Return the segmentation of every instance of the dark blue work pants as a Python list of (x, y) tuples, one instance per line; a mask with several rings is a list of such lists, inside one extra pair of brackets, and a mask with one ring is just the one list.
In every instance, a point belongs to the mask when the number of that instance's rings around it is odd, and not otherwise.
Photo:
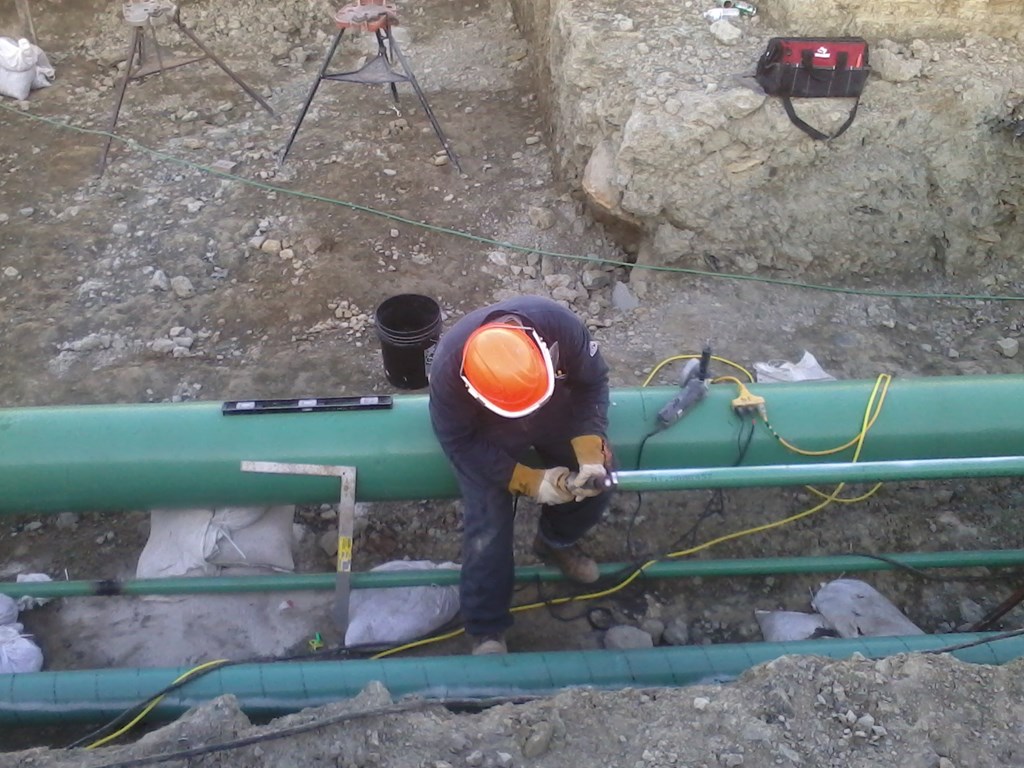
[[(468, 634), (477, 636), (501, 633), (513, 624), (510, 609), (514, 583), (514, 519), (513, 496), (506, 488), (457, 471), (456, 476), (462, 493), (464, 522), (462, 564), (460, 585), (461, 609)], [(529, 427), (522, 431), (507, 421), (496, 426), (488, 437), (514, 456), (522, 457), (532, 446), (546, 467), (565, 466), (575, 471), (578, 466), (570, 441), (573, 435), (567, 425), (549, 422), (542, 427), (543, 434), (529, 436)], [(553, 547), (571, 546), (599, 521), (609, 502), (608, 492), (579, 502), (542, 507), (539, 529), (542, 538)]]

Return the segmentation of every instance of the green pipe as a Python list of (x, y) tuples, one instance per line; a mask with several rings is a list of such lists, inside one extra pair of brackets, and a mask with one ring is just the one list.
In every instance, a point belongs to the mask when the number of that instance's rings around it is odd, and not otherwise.
[[(357, 499), (367, 501), (456, 497), (455, 480), (430, 428), (426, 395), (398, 395), (391, 410), (222, 416), (219, 403), (71, 406), (0, 410), (0, 513), (34, 513), (79, 510), (111, 511), (163, 507), (336, 503), (340, 484), (333, 478), (242, 473), (241, 460), (347, 465), (358, 468)], [(1024, 455), (1024, 375), (895, 379), (859, 458), (864, 462)], [(673, 427), (652, 435), (658, 409), (676, 392), (671, 387), (613, 389), (609, 436), (621, 468), (731, 467), (736, 461), (740, 422), (730, 406), (736, 387), (722, 383), (711, 387), (707, 397)], [(843, 444), (859, 432), (874, 380), (751, 385), (751, 391), (766, 397), (769, 420), (781, 436), (804, 449), (819, 450)], [(747, 466), (825, 463), (823, 458), (801, 456), (786, 450), (765, 428), (757, 428), (743, 462)], [(826, 458), (832, 462), (850, 461), (852, 449)]]
[(627, 471), (615, 473), (619, 489), (626, 491), (659, 491), (693, 489), (780, 486), (845, 482), (849, 483), (981, 477), (1012, 477), (1024, 475), (1024, 456), (997, 456), (977, 458), (927, 459), (842, 463), (774, 465)]
[[(424, 658), (247, 664), (216, 669), (164, 697), (151, 713), (154, 719), (170, 720), (199, 704), (225, 694), (234, 694), (249, 718), (267, 718), (356, 696), (369, 682), (380, 681), (396, 698), (412, 695), (428, 698), (479, 698), (507, 695), (549, 694), (572, 686), (590, 686), (613, 690), (628, 687), (680, 686), (730, 680), (754, 665), (792, 654), (847, 658), (856, 652), (870, 658), (940, 649), (969, 642), (1000, 637), (997, 633), (957, 634), (672, 647), (619, 651), (602, 650), (519, 653), (497, 656), (453, 656)], [(157, 693), (189, 669), (152, 668), (47, 672), (0, 675), (0, 723), (7, 725), (43, 725), (107, 721)], [(1004, 664), (1024, 654), (1024, 637), (1012, 637), (952, 652), (957, 658), (968, 663)]]
[[(334, 572), (261, 576), (143, 579), (124, 581), (98, 580), (35, 582), (0, 582), (0, 593), (15, 597), (55, 598), (126, 595), (130, 596), (323, 590), (334, 590), (336, 581)], [(723, 577), (856, 572), (890, 570), (898, 567), (891, 562), (861, 555), (790, 557), (713, 560), (678, 559), (658, 562), (644, 569), (644, 577), (650, 579), (698, 577)], [(1024, 549), (982, 551), (891, 554), (881, 556), (911, 568), (1005, 568), (1024, 565)], [(410, 587), (458, 584), (459, 571), (452, 569), (429, 570), (353, 573), (351, 587), (357, 589)], [(515, 570), (518, 583), (564, 581), (564, 576), (558, 569), (545, 566), (526, 566)], [(608, 563), (600, 566), (602, 577), (609, 578), (630, 573), (636, 567), (626, 563)]]

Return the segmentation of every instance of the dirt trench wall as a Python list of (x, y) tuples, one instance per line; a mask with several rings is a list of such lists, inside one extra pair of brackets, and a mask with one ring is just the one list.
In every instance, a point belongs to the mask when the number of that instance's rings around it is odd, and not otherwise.
[(1011, 39), (1024, 31), (1024, 8), (1018, 0), (895, 0), (774, 0), (762, 4), (776, 23), (787, 30), (787, 34), (821, 34), (820, 26), (823, 22), (845, 30), (849, 34), (877, 37), (892, 37), (898, 39), (905, 36), (937, 38), (953, 38), (966, 35), (992, 35)]
[[(757, 17), (710, 24), (701, 13), (715, 4), (658, 0), (626, 7), (608, 0), (511, 0), (517, 22), (529, 40), (562, 176), (574, 186), (600, 221), (612, 222), (640, 263), (751, 272), (766, 267), (788, 274), (923, 273), (976, 276), (989, 288), (1024, 275), (1024, 136), (1024, 55), (1018, 36), (1022, 16), (1019, 4), (1010, 2), (848, 3), (793, 0), (761, 3)], [(789, 122), (779, 99), (766, 97), (751, 75), (769, 36), (792, 34), (857, 35), (862, 28), (868, 40), (873, 71), (851, 129), (831, 142), (813, 141)], [(853, 101), (844, 99), (797, 100), (799, 115), (829, 133), (845, 121)], [(1015, 35), (998, 39), (981, 33), (994, 30)]]

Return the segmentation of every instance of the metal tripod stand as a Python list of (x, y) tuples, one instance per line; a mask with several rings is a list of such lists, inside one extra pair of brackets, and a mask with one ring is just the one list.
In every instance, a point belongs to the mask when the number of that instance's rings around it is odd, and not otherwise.
[[(118, 88), (115, 105), (110, 120), (107, 138), (102, 151), (99, 164), (99, 176), (105, 172), (108, 155), (128, 84), (132, 80), (138, 80), (157, 73), (203, 60), (208, 58), (222, 70), (251, 98), (270, 114), (275, 114), (271, 106), (243, 81), (207, 46), (181, 21), (179, 7), (165, 0), (145, 0), (141, 2), (124, 2), (123, 9), (125, 21), (134, 28), (126, 62), (125, 74)], [(156, 19), (169, 21), (201, 50), (203, 55), (190, 58), (173, 59), (165, 61), (156, 37), (155, 24)], [(151, 41), (147, 41), (145, 33), (147, 26), (151, 33)], [(146, 48), (152, 43), (153, 57)]]
[[(391, 5), (361, 2), (341, 8), (334, 19), (339, 28), (328, 53), (310, 90), (296, 123), (280, 156), (280, 164), (284, 162), (322, 81), (327, 80), (364, 84), (388, 84), (394, 101), (398, 103), (397, 83), (407, 82), (411, 85), (446, 155), (461, 174), (462, 170), (457, 156), (448, 141), (406, 59), (400, 50), (391, 28), (398, 23), (397, 13)], [(346, 72), (328, 74), (327, 71), (347, 28), (357, 28), (375, 33), (378, 49), (377, 55), (358, 70)], [(396, 60), (401, 67), (401, 72), (393, 68)]]

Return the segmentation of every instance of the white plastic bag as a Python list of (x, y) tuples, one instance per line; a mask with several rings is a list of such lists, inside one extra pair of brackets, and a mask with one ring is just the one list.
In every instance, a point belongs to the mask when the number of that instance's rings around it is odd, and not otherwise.
[(12, 624), (17, 621), (19, 611), (17, 603), (13, 598), (5, 594), (0, 594), (0, 626)]
[(755, 618), (766, 642), (789, 642), (810, 639), (832, 629), (821, 615), (792, 611), (771, 611), (755, 610)]
[(755, 362), (754, 366), (758, 383), (764, 383), (835, 380), (835, 377), (826, 372), (811, 353), (805, 350), (800, 361), (796, 364), (786, 361)]
[[(407, 642), (434, 631), (453, 619), (457, 615), (460, 606), (458, 585), (435, 586), (382, 588), (353, 590), (350, 599), (350, 621), (345, 637), (346, 646), (369, 644), (390, 644)], [(390, 561), (370, 570), (375, 571), (388, 571), (442, 569), (460, 569), (457, 564), (450, 562), (437, 564), (430, 561)]]
[(876, 590), (865, 582), (853, 579), (837, 579), (823, 585), (812, 600), (812, 606), (843, 638), (920, 635), (925, 633), (914, 624), (894, 605)]
[[(40, 597), (31, 597), (26, 595), (18, 599), (17, 604), (18, 608), (23, 611), (44, 605), (49, 602), (52, 598)], [(16, 581), (19, 583), (39, 583), (53, 581), (47, 574), (39, 573), (18, 574)]]
[(16, 623), (0, 627), (0, 674), (6, 674), (32, 672), (37, 672), (41, 670), (43, 663), (43, 655), (41, 649), (30, 639), (22, 634), (23, 625)]
[(14, 99), (23, 100), (27, 98), (31, 90), (49, 86), (55, 72), (43, 50), (23, 37), (17, 41), (7, 37), (0, 37), (0, 94)]

